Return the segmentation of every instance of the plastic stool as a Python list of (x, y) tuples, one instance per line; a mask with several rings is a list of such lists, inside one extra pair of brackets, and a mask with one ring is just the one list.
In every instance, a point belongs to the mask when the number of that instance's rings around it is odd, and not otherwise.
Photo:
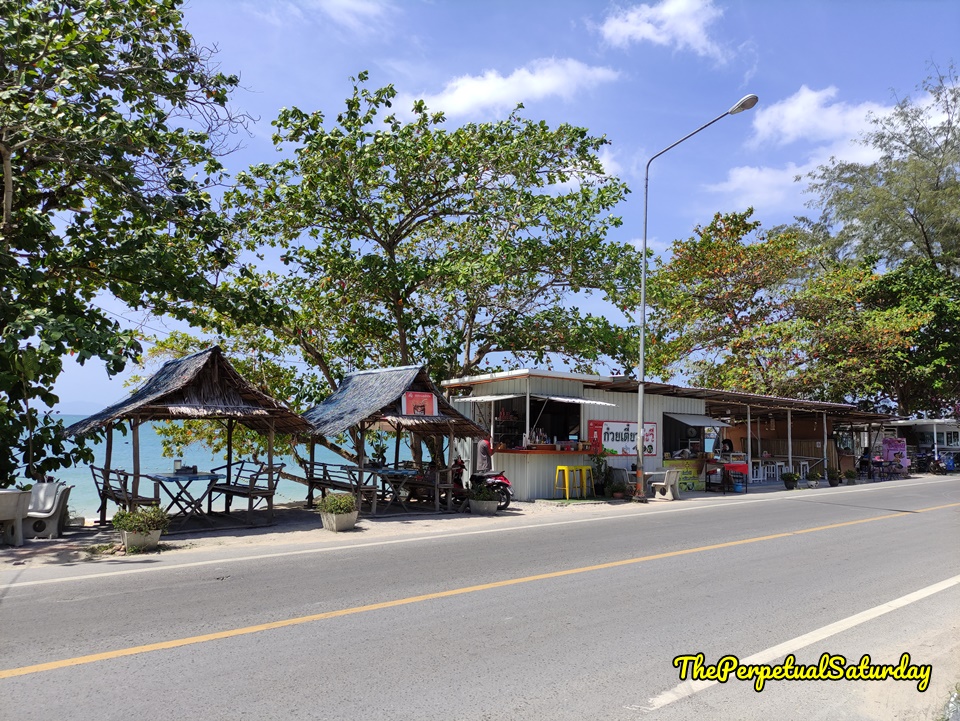
[[(570, 494), (571, 478), (573, 479), (575, 488), (579, 488), (576, 475), (578, 466), (559, 465), (556, 467), (555, 484), (555, 491), (563, 489), (565, 499), (569, 500)], [(561, 485), (561, 473), (563, 478)]]

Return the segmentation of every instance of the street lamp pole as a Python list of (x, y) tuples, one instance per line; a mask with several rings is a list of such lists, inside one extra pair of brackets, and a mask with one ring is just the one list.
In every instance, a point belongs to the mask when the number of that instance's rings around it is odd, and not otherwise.
[(728, 110), (655, 154), (646, 162), (644, 185), (644, 207), (641, 261), (641, 308), (638, 374), (638, 421), (636, 475), (636, 499), (646, 502), (646, 492), (643, 475), (644, 437), (644, 406), (645, 360), (646, 310), (647, 240), (649, 173), (651, 163), (658, 157), (710, 126), (727, 116), (736, 114), (752, 108), (758, 103), (757, 95), (750, 94), (745, 96)]

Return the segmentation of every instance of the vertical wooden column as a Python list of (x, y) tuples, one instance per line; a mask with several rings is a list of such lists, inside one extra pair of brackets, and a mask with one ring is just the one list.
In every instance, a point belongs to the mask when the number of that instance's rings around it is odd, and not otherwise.
[[(827, 445), (828, 441), (827, 424), (827, 415), (824, 411), (823, 416), (823, 475), (825, 480), (829, 480), (828, 467), (828, 454)], [(839, 468), (839, 455), (838, 457), (838, 470)]]
[[(133, 483), (131, 491), (133, 499), (139, 496), (140, 468), (140, 455), (139, 434), (140, 420), (139, 417), (132, 419), (132, 440), (133, 462)], [(136, 504), (134, 499), (130, 504), (130, 510), (136, 510)]]
[(314, 480), (315, 468), (315, 439), (311, 436), (308, 441), (308, 448), (309, 466), (307, 470), (306, 476), (308, 484), (307, 505), (308, 508), (312, 508), (314, 504), (313, 489), (312, 481)]
[[(111, 423), (107, 427), (107, 432), (105, 452), (104, 469), (104, 484), (106, 484), (110, 472), (112, 461), (113, 434), (115, 425)], [(103, 526), (106, 525), (106, 508), (107, 500), (105, 495), (102, 495), (99, 510), (99, 525)]]
[(787, 447), (788, 461), (787, 465), (790, 473), (796, 472), (793, 466), (792, 430), (792, 410), (788, 409), (787, 412), (787, 440), (788, 444)]

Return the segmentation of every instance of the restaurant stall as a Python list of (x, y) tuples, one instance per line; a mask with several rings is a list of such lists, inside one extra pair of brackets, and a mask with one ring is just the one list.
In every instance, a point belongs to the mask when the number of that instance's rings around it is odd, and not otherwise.
[[(804, 475), (812, 470), (841, 467), (833, 424), (875, 421), (890, 417), (859, 412), (854, 406), (646, 382), (644, 404), (643, 471), (648, 474), (663, 468), (681, 470), (680, 490), (747, 490), (750, 484), (777, 481), (788, 468)], [(622, 376), (601, 376), (535, 369), (518, 370), (445, 380), (441, 385), (450, 393), (450, 401), (486, 428), (495, 446), (494, 465), (511, 479), (517, 500), (555, 497), (557, 467), (590, 464), (601, 449), (609, 466), (634, 475), (637, 456), (637, 380)], [(461, 453), (472, 459), (476, 447), (463, 443)], [(720, 454), (722, 440), (729, 440), (730, 451)]]
[[(107, 430), (104, 467), (91, 469), (100, 495), (99, 522), (105, 524), (108, 501), (132, 509), (143, 503), (161, 504), (187, 519), (208, 514), (212, 495), (224, 495), (226, 511), (234, 494), (249, 501), (247, 521), (251, 521), (253, 506), (262, 499), (271, 510), (278, 474), (274, 459), (275, 434), (295, 434), (309, 432), (308, 422), (276, 400), (265, 394), (241, 376), (225, 358), (219, 346), (167, 362), (140, 387), (126, 398), (68, 427), (63, 433), (67, 436), (87, 436), (103, 429)], [(220, 472), (207, 472), (194, 468), (174, 468), (172, 474), (156, 469), (142, 469), (140, 461), (140, 427), (145, 421), (200, 420), (223, 423), (227, 436), (226, 464)], [(255, 463), (257, 472), (263, 474), (262, 482), (239, 487), (235, 473), (241, 462), (234, 463), (232, 437), (237, 422), (267, 437), (267, 464)], [(129, 470), (112, 468), (114, 429), (126, 423), (130, 424), (133, 468)], [(152, 486), (152, 491), (140, 489)]]

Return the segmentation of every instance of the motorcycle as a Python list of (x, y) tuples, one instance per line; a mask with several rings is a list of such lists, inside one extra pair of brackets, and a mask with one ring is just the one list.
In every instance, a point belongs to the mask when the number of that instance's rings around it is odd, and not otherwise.
[[(513, 495), (512, 484), (501, 471), (490, 471), (485, 473), (473, 474), (469, 478), (471, 486), (475, 484), (484, 483), (498, 494), (498, 510), (503, 510), (509, 507)], [(452, 468), (452, 478), (455, 489), (462, 491), (466, 489), (463, 484), (463, 477), (465, 469), (465, 462), (459, 456), (454, 462)]]
[(928, 468), (929, 472), (937, 475), (941, 475), (947, 473), (947, 467), (943, 460), (939, 456), (930, 459)]

